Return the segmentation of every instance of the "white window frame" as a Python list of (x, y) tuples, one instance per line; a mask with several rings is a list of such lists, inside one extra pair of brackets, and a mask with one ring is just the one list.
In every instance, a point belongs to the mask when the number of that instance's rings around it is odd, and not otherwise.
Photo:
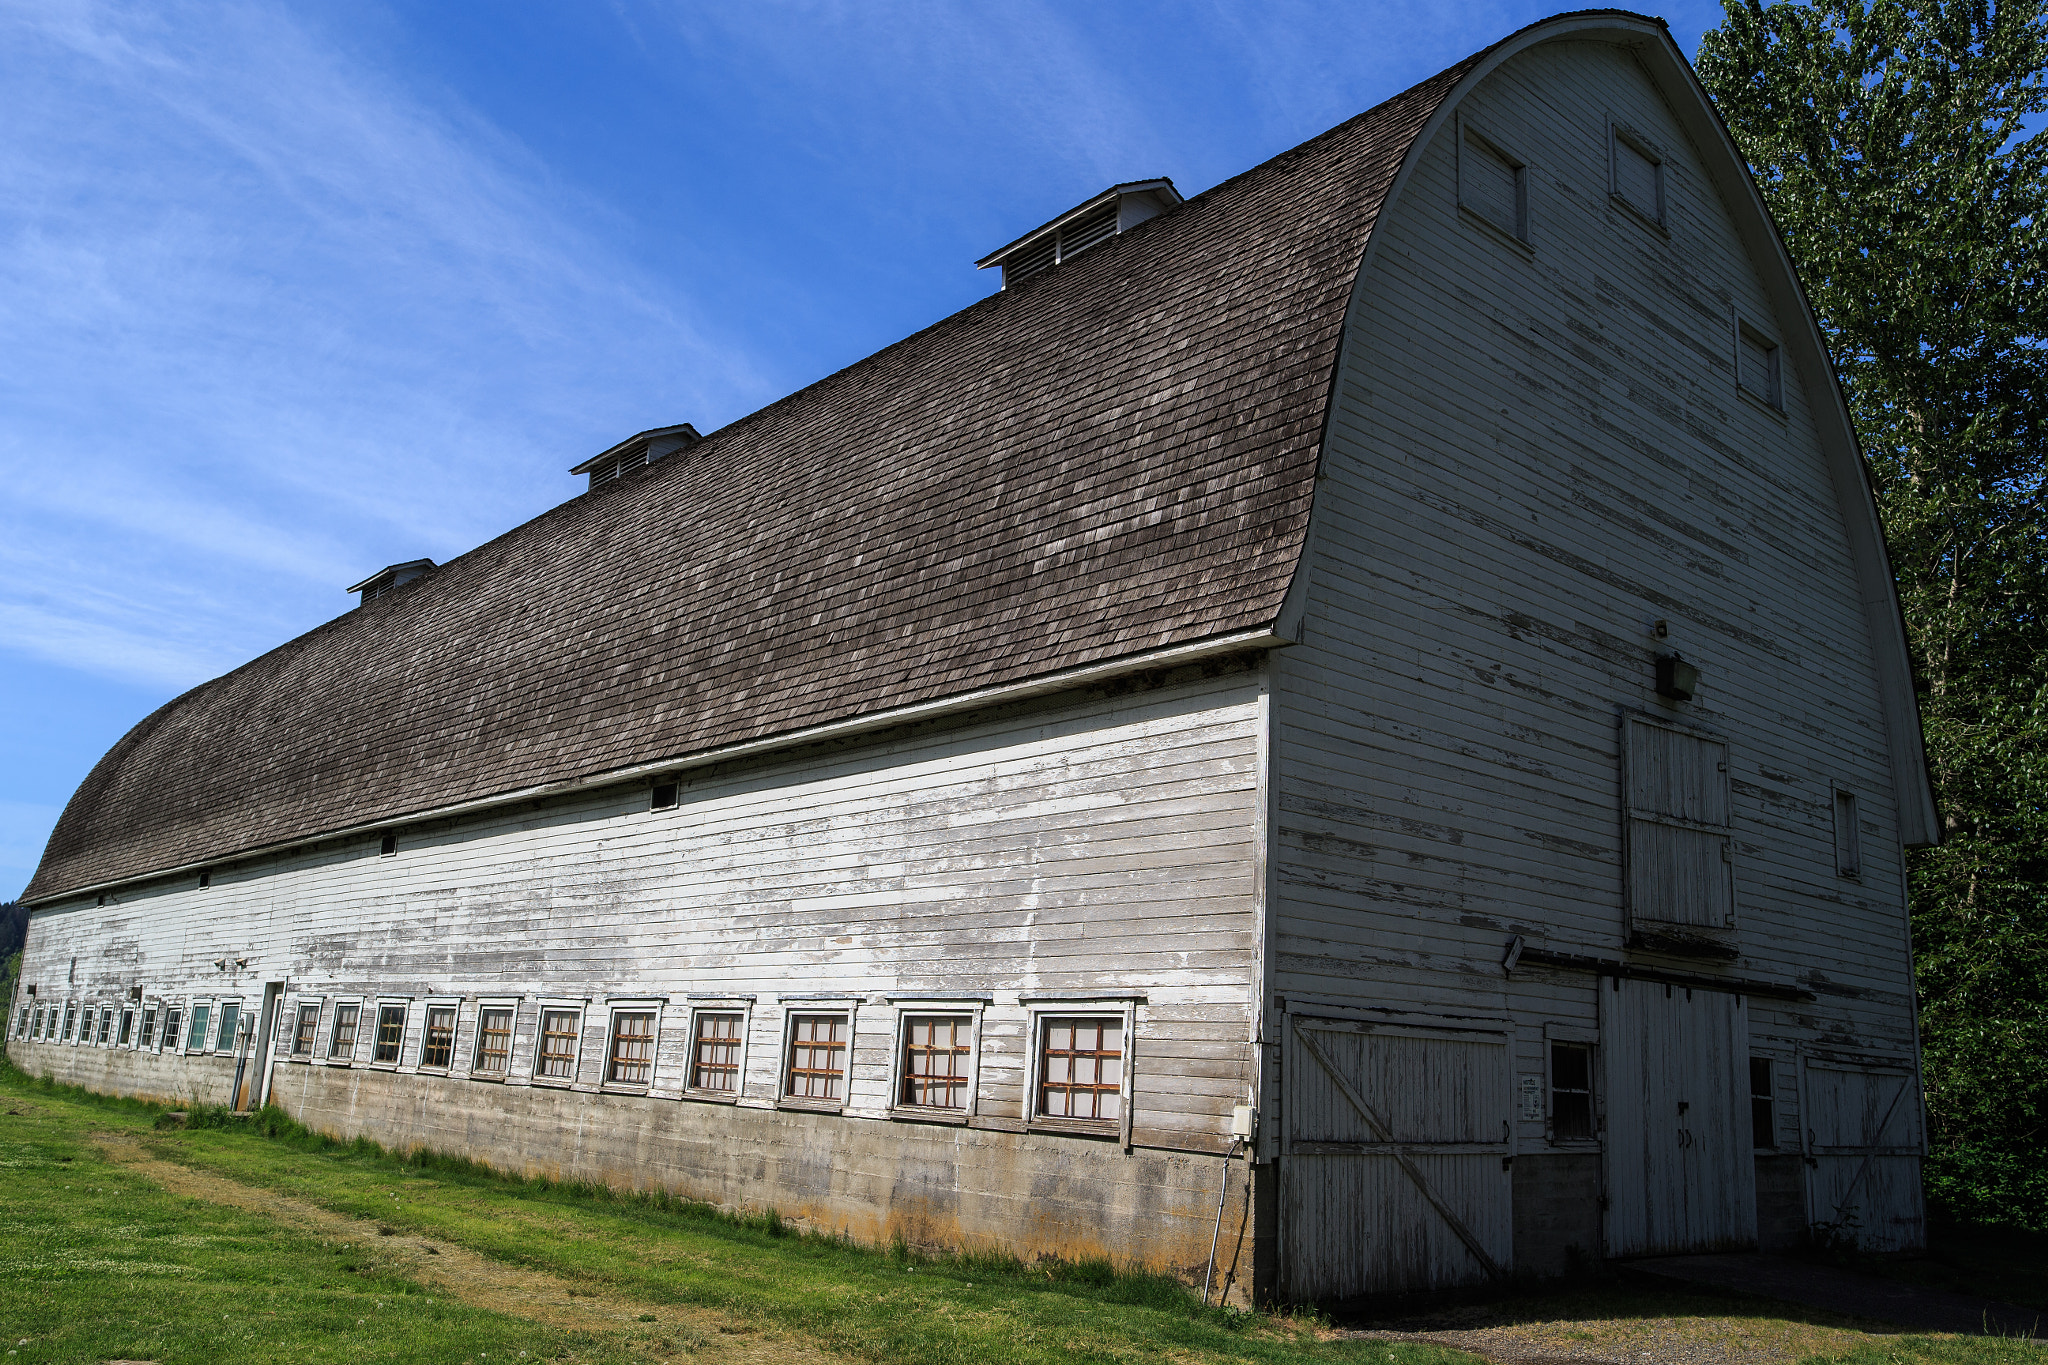
[[(659, 1077), (660, 1048), (664, 1021), (665, 997), (607, 997), (602, 1062), (599, 1074), (599, 1089), (614, 1093), (646, 1094)], [(616, 1081), (611, 1076), (618, 1018), (625, 1014), (653, 1014), (647, 1080), (638, 1082)]]
[[(325, 1011), (322, 1033), (322, 1046), (315, 1059), (321, 1065), (352, 1067), (357, 1063), (364, 1039), (363, 1012), (366, 1008), (374, 1008), (364, 996), (336, 996), (326, 1002), (332, 1007)], [(357, 1010), (353, 1036), (347, 1052), (338, 1056), (334, 1051), (342, 1008), (352, 1006)]]
[[(1021, 999), (1027, 1013), (1027, 1067), (1024, 1116), (1027, 1130), (1102, 1137), (1112, 1136), (1127, 1149), (1131, 1146), (1137, 1008), (1143, 999), (1129, 995), (1032, 996)], [(1106, 1017), (1121, 1016), (1123, 1045), (1119, 1098), (1119, 1116), (1114, 1123), (1042, 1115), (1039, 1110), (1045, 1020), (1056, 1017)]]
[[(985, 997), (925, 997), (892, 995), (887, 998), (894, 1011), (889, 1069), (889, 1110), (891, 1117), (914, 1121), (966, 1124), (978, 1114), (983, 1015), (990, 1001)], [(968, 1057), (965, 1105), (959, 1110), (909, 1104), (902, 1101), (906, 1085), (907, 1020), (912, 1017), (965, 1017), (968, 1022)]]
[(117, 1007), (117, 1028), (115, 1034), (114, 1046), (132, 1051), (137, 1048), (139, 1017), (139, 1003), (131, 1001)]
[[(587, 1049), (583, 1035), (587, 1027), (590, 1002), (587, 998), (543, 998), (538, 1002), (534, 1023), (533, 1046), (530, 1067), (530, 1080), (533, 1085), (562, 1089), (574, 1088), (580, 1080)], [(573, 1034), (576, 1040), (576, 1050), (570, 1064), (570, 1074), (565, 1077), (543, 1075), (541, 1069), (543, 1058), (545, 1018), (549, 1012), (569, 1012), (574, 1014), (576, 1021)]]
[[(218, 1022), (214, 1007), (215, 1002), (211, 997), (189, 1000), (181, 1026), (179, 1044), (179, 1055), (184, 1056), (206, 1055), (208, 1049), (205, 1045), (212, 1036)], [(200, 1032), (200, 1047), (191, 1047), (191, 1037), (196, 1017), (201, 1009), (207, 1010), (206, 1022)]]
[[(405, 1066), (406, 1041), (411, 1032), (413, 1002), (411, 997), (380, 996), (375, 999), (370, 1037), (370, 1057), (366, 1064), (374, 1069), (390, 1071), (412, 1071), (418, 1068)], [(381, 1031), (384, 1012), (392, 1007), (402, 1010), (400, 1028), (395, 1057), (388, 1062), (377, 1057), (378, 1037)], [(360, 1040), (361, 1025), (359, 1016), (358, 1035)]]
[[(1786, 415), (1783, 352), (1782, 341), (1750, 317), (1738, 313), (1735, 318), (1732, 336), (1736, 387), (1738, 392), (1780, 418)], [(1745, 335), (1767, 349), (1769, 372), (1767, 382), (1771, 391), (1760, 393), (1744, 382), (1742, 376), (1742, 347)]]
[[(145, 997), (139, 1007), (136, 1037), (136, 1051), (161, 1052), (161, 1026), (165, 1017), (165, 1003), (159, 998)], [(152, 1041), (146, 1045), (143, 1041), (143, 1030), (148, 1025)]]
[[(686, 1045), (682, 1089), (684, 1097), (714, 1103), (736, 1104), (745, 1092), (753, 1033), (753, 1015), (756, 997), (749, 995), (693, 995), (688, 996)], [(735, 1015), (739, 1016), (737, 1068), (734, 1087), (730, 1091), (696, 1086), (699, 1018), (706, 1015)]]
[[(411, 1070), (432, 1075), (455, 1074), (461, 1053), (460, 1042), (463, 999), (459, 996), (430, 996), (421, 1001), (420, 1029), (414, 1053), (414, 1064)], [(446, 1008), (452, 1011), (449, 1055), (446, 1064), (430, 1065), (425, 1061), (428, 1039), (428, 1024), (433, 1010)]]
[[(1669, 159), (1657, 144), (1628, 125), (1610, 118), (1608, 122), (1608, 163), (1610, 200), (1626, 210), (1637, 220), (1668, 239), (1670, 235), (1670, 214)], [(1628, 144), (1655, 167), (1657, 203), (1652, 211), (1638, 204), (1623, 191), (1620, 181), (1620, 155), (1623, 142)]]
[[(319, 1058), (326, 1015), (326, 1000), (324, 996), (294, 996), (291, 1007), (292, 1024), (283, 1055), (284, 1060), (301, 1064), (309, 1064)], [(303, 1055), (296, 1050), (300, 1012), (309, 1006), (315, 1011), (313, 1035), (310, 1049)]]
[[(206, 1050), (209, 1054), (232, 1056), (236, 1046), (235, 1033), (239, 1031), (244, 1001), (239, 995), (217, 999), (215, 1003), (215, 1012), (209, 1026), (210, 1042)], [(225, 1008), (232, 1005), (236, 1012), (236, 1024), (230, 1033), (226, 1048), (219, 1046), (219, 1036), (225, 1017)]]
[(34, 1011), (26, 1037), (33, 1042), (42, 1042), (44, 1038), (42, 1026), (47, 1014), (46, 1002), (32, 1001)]
[[(160, 1038), (159, 1053), (168, 1052), (174, 1056), (182, 1055), (183, 1039), (189, 1024), (191, 1002), (183, 997), (165, 999), (164, 1003), (164, 1031)], [(172, 1026), (171, 1014), (176, 1014), (176, 1027)]]
[[(513, 1077), (514, 1056), (517, 1044), (521, 996), (504, 997), (479, 997), (475, 1004), (470, 1047), (461, 1055), (466, 1057), (466, 1078), (501, 1085)], [(485, 1012), (490, 1010), (505, 1010), (510, 1016), (506, 1037), (505, 1067), (500, 1071), (480, 1070), (478, 1063), (483, 1036), (482, 1019)]]
[[(1459, 216), (1482, 228), (1529, 257), (1534, 254), (1532, 187), (1533, 165), (1485, 129), (1461, 113), (1455, 119), (1454, 192)], [(1485, 210), (1466, 200), (1464, 166), (1468, 139), (1475, 139), (1515, 169), (1517, 223), (1511, 228), (1494, 221)]]
[[(779, 1001), (782, 1010), (781, 1031), (776, 1060), (775, 1086), (777, 1107), (815, 1112), (842, 1113), (849, 1103), (853, 1080), (853, 1063), (859, 1025), (860, 999), (853, 996), (822, 996), (808, 1000), (786, 997)], [(795, 1044), (793, 1036), (793, 1020), (799, 1016), (844, 1015), (846, 1027), (844, 1046), (841, 1093), (837, 1100), (787, 1094)]]
[[(1603, 1087), (1601, 1083), (1601, 1046), (1598, 1028), (1552, 1023), (1545, 1026), (1543, 1039), (1544, 1139), (1547, 1146), (1561, 1150), (1582, 1152), (1603, 1150), (1604, 1140)], [(1553, 1066), (1553, 1045), (1583, 1047), (1587, 1050), (1589, 1111), (1593, 1134), (1586, 1138), (1561, 1138), (1556, 1135), (1554, 1105), (1556, 1082)]]

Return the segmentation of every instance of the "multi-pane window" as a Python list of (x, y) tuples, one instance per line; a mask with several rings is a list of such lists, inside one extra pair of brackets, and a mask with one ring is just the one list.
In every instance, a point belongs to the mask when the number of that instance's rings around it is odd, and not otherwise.
[(43, 1036), (44, 1030), (45, 1010), (39, 1006), (35, 1011), (30, 1034), (31, 1038), (40, 1041)]
[(24, 1037), (28, 1036), (30, 1020), (30, 1006), (24, 1004), (20, 1010), (16, 1033), (16, 1037)]
[(183, 1018), (183, 1008), (170, 1008), (166, 1014), (163, 1035), (163, 1045), (176, 1050)]
[(790, 1038), (785, 1093), (788, 1097), (821, 1100), (840, 1100), (843, 1095), (847, 1023), (845, 1015), (791, 1015), (790, 1020)]
[(67, 1002), (64, 1010), (63, 1021), (63, 1027), (60, 1040), (66, 1042), (71, 1041), (76, 1022), (77, 1006), (74, 1002)]
[(129, 1045), (133, 1036), (134, 1012), (131, 1008), (122, 1011), (117, 1042), (122, 1046)]
[(317, 1004), (305, 1004), (298, 1007), (296, 1023), (293, 1036), (292, 1051), (294, 1055), (311, 1055), (314, 1050), (321, 1007)]
[(1553, 1043), (1550, 1050), (1551, 1123), (1553, 1140), (1585, 1140), (1594, 1137), (1594, 1120), (1591, 1078), (1591, 1052), (1588, 1046)]
[(623, 1011), (613, 1014), (611, 1040), (605, 1077), (608, 1083), (643, 1085), (649, 1082), (654, 1050), (654, 1013), (639, 1011)]
[(451, 1063), (456, 1023), (456, 1010), (454, 1006), (430, 1006), (427, 1011), (421, 1051), (420, 1065), (427, 1068), (446, 1069)]
[(1776, 1146), (1776, 1131), (1774, 1107), (1773, 1061), (1767, 1057), (1751, 1057), (1749, 1061), (1750, 1099), (1753, 1145), (1758, 1148), (1772, 1148)]
[(1042, 1020), (1038, 1114), (1044, 1117), (1114, 1122), (1120, 1115), (1123, 1020), (1119, 1017), (1055, 1017)]
[(205, 1048), (208, 1026), (211, 1020), (211, 1006), (207, 1004), (198, 1004), (193, 1007), (189, 1032), (186, 1041), (186, 1051), (201, 1051)]
[(385, 1005), (379, 1007), (376, 1024), (373, 1052), (373, 1062), (395, 1064), (399, 1060), (405, 1023), (406, 1007), (402, 1005)]
[(215, 1045), (216, 1051), (231, 1051), (235, 1044), (236, 1027), (239, 1020), (239, 1004), (230, 1002), (221, 1006)]
[(97, 1033), (93, 1041), (104, 1046), (109, 1042), (112, 1034), (114, 1012), (111, 1007), (103, 1007), (100, 1012)]
[(501, 1075), (508, 1071), (513, 1027), (513, 1012), (510, 1008), (487, 1007), (479, 1011), (476, 1056), (473, 1071)]
[(355, 1051), (360, 1009), (357, 1004), (337, 1005), (328, 1057), (345, 1059), (352, 1057)]
[(570, 1079), (574, 1078), (579, 1028), (579, 1013), (573, 1010), (543, 1010), (541, 1016), (541, 1034), (535, 1074), (543, 1078)]
[(743, 1016), (737, 1013), (719, 1013), (706, 1012), (697, 1014), (694, 1032), (690, 1084), (693, 1088), (732, 1093), (738, 1090), (741, 1056)]
[(157, 1017), (158, 1012), (156, 1007), (146, 1007), (143, 1012), (141, 1026), (140, 1047), (147, 1049), (153, 1047), (155, 1042)]
[(902, 1084), (898, 1102), (904, 1105), (964, 1111), (967, 1100), (971, 1019), (965, 1016), (907, 1016), (903, 1023), (904, 1052), (902, 1060)]

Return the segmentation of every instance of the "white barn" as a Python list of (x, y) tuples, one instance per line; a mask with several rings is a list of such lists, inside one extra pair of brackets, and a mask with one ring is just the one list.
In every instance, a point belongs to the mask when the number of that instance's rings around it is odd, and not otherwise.
[(6, 1046), (18, 1065), (109, 1091), (279, 1104), (315, 1128), (797, 1216), (866, 1237), (1126, 1257), (1200, 1278), (1216, 1228), (1233, 1295), (1328, 1300), (1560, 1270), (1568, 1260), (1782, 1243), (1819, 1221), (1893, 1249), (1921, 1240), (1917, 1043), (1901, 849), (1937, 837), (1901, 623), (1856, 440), (1810, 312), (1744, 164), (1661, 23), (1600, 11), (1538, 23), (1336, 129), (1187, 201), (1162, 179), (1119, 185), (993, 254), (1003, 291), (720, 432), (661, 427), (581, 465), (589, 491), (447, 565), (403, 564), (363, 582), (357, 609), (162, 707), (108, 753), (70, 802), (26, 897), (35, 910)]

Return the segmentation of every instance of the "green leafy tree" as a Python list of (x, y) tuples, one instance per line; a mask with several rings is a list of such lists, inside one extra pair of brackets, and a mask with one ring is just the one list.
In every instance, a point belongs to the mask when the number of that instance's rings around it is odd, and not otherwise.
[(2044, 505), (2044, 204), (2048, 197), (2048, 141), (2029, 129), (2048, 108), (2048, 0), (2001, 5), (1960, 0), (1788, 3), (1724, 0), (1726, 22), (1705, 36), (1695, 62), (1767, 198), (1829, 341), (1857, 425), (1889, 541), (1918, 677), (1930, 763), (1943, 814), (1944, 844), (1910, 860), (1931, 1134), (1930, 1190), (1961, 1213), (2048, 1225), (2048, 1179), (2034, 1155), (2048, 1140), (2048, 612), (2048, 510)]

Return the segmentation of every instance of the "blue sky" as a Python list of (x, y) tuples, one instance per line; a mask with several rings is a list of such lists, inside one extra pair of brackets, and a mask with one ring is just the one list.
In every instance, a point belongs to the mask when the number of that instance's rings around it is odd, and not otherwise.
[[(1113, 182), (1164, 174), (1190, 195), (1313, 135), (1552, 9), (1521, 4), (1082, 3), (597, 3), (593, 0), (300, 0), (287, 4), (0, 0), (0, 534), (0, 898), (25, 884), (68, 794), (107, 747), (160, 703), (347, 609), (345, 586), (389, 561), (455, 556), (578, 491), (566, 468), (638, 429), (688, 420), (707, 432), (969, 303), (997, 286), (972, 260)], [(1711, 2), (1663, 11), (1688, 54), (1721, 11)]]

